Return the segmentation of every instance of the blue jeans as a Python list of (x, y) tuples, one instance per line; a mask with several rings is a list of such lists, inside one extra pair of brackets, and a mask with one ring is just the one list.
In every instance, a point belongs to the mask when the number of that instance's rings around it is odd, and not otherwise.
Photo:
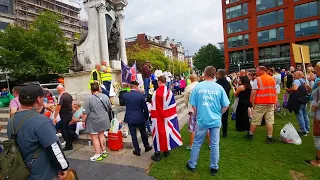
[(145, 124), (147, 128), (147, 132), (150, 133), (151, 133), (150, 122), (148, 119)]
[(211, 150), (210, 159), (210, 168), (217, 169), (219, 168), (218, 164), (219, 160), (219, 152), (220, 132), (220, 128), (206, 128), (197, 126), (196, 128), (195, 135), (194, 144), (193, 142), (192, 149), (190, 155), (190, 159), (188, 162), (188, 163), (191, 168), (195, 168), (197, 164), (197, 162), (199, 155), (200, 149), (202, 145), (208, 131), (209, 129), (210, 135), (210, 146)]
[(306, 104), (304, 105), (300, 105), (299, 107), (299, 111), (295, 114), (300, 127), (300, 132), (305, 133), (309, 132), (310, 128), (310, 121), (308, 115), (307, 106)]
[(144, 78), (143, 82), (144, 80), (144, 86), (145, 94), (146, 98), (147, 98), (149, 94), (150, 82), (150, 78)]
[(166, 85), (169, 90), (170, 88), (171, 83), (170, 82), (166, 82)]

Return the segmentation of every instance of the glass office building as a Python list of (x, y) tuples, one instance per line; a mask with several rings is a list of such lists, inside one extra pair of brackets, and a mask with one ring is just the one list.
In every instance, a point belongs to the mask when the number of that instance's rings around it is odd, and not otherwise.
[(292, 65), (295, 65), (293, 55), (291, 44), (295, 43), (309, 46), (310, 50), (310, 56), (312, 63), (320, 62), (320, 1), (310, 0), (222, 0), (223, 19), (224, 29), (224, 52), (226, 68), (230, 71), (236, 71), (239, 67), (248, 69), (260, 65), (264, 65), (268, 67), (274, 66), (275, 67), (287, 68)]

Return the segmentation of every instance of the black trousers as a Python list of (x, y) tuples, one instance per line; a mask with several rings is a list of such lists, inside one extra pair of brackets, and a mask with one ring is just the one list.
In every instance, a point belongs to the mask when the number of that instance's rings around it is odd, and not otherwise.
[(222, 116), (222, 123), (223, 135), (226, 135), (228, 131), (228, 122), (229, 108)]
[(149, 147), (148, 138), (147, 132), (146, 131), (145, 122), (137, 124), (128, 124), (129, 130), (131, 135), (134, 148), (136, 152), (140, 152), (141, 150), (139, 146), (139, 144), (137, 138), (137, 128), (139, 129), (143, 143), (145, 148), (148, 147)]
[(66, 142), (66, 146), (67, 148), (71, 148), (73, 147), (72, 144), (73, 140), (76, 139), (78, 135), (77, 135), (73, 129), (73, 126), (70, 126), (69, 124), (72, 119), (72, 112), (71, 114), (65, 115), (60, 114), (62, 125), (61, 125), (62, 130), (62, 134), (63, 138)]
[(158, 86), (158, 82), (159, 81), (155, 80), (153, 81), (152, 82), (152, 83), (154, 87), (154, 91), (157, 90)]

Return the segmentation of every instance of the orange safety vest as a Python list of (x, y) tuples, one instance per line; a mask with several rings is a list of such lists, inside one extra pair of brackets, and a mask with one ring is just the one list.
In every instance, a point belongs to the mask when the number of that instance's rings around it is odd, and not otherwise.
[(276, 104), (277, 97), (276, 90), (276, 83), (272, 76), (265, 74), (258, 77), (257, 76), (257, 81), (258, 87), (256, 95), (255, 104)]

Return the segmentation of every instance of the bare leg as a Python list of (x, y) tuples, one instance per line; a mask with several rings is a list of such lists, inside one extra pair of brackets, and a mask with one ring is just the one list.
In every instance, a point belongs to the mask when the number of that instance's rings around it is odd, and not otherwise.
[(253, 133), (254, 133), (257, 127), (257, 125), (251, 124), (250, 127), (250, 132)]
[(189, 147), (191, 148), (193, 144), (194, 140), (195, 132), (191, 132), (190, 135), (190, 143)]
[(100, 145), (101, 147), (101, 152), (105, 151), (106, 149), (106, 141), (103, 130), (102, 132), (100, 132), (98, 133)]
[(272, 137), (273, 133), (273, 124), (268, 123), (266, 124), (267, 130), (267, 135)]
[(98, 134), (90, 134), (90, 136), (92, 140), (95, 151), (95, 153), (96, 155), (101, 154), (101, 148), (98, 136)]

